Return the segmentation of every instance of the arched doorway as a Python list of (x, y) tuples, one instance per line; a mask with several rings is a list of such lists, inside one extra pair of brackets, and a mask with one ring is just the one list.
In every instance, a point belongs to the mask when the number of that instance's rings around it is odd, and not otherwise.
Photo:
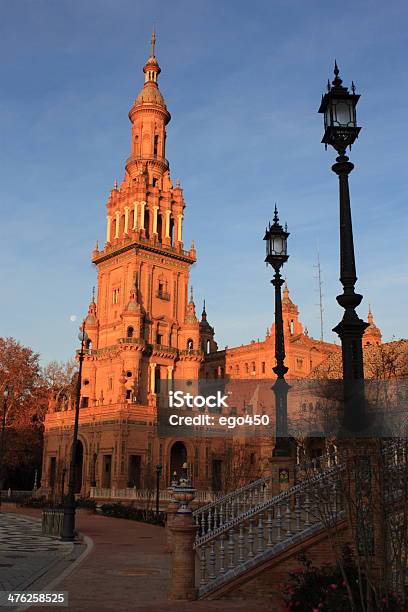
[(175, 471), (177, 473), (177, 477), (180, 477), (183, 464), (187, 461), (187, 450), (183, 442), (179, 441), (174, 443), (171, 449), (170, 456), (170, 481)]
[(75, 476), (74, 489), (74, 493), (78, 495), (81, 491), (82, 483), (83, 459), (84, 451), (82, 442), (79, 440), (77, 440), (76, 447)]

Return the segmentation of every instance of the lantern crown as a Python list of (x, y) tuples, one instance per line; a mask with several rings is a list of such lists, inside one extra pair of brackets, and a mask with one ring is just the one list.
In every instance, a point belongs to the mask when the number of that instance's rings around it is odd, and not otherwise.
[(287, 239), (289, 235), (287, 231), (287, 224), (284, 229), (279, 221), (279, 217), (276, 203), (275, 205), (273, 223), (268, 225), (265, 232), (264, 239), (266, 242), (266, 255), (265, 262), (269, 264), (276, 269), (279, 269), (288, 260), (287, 249)]
[(322, 97), (321, 103), (318, 112), (324, 114), (324, 128), (325, 130), (322, 141), (326, 147), (329, 144), (335, 148), (340, 154), (344, 154), (347, 147), (352, 145), (358, 136), (359, 132), (361, 128), (357, 126), (356, 113), (356, 106), (360, 97), (355, 91), (355, 86), (352, 82), (351, 93), (343, 84), (343, 82), (339, 75), (339, 68), (335, 60), (334, 71), (334, 78), (331, 84), (328, 81), (327, 92)]

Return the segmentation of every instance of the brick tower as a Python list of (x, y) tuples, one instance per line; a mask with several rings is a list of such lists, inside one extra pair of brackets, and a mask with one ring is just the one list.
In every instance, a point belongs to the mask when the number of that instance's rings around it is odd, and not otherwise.
[(120, 186), (115, 184), (107, 201), (107, 234), (104, 249), (93, 251), (92, 260), (98, 271), (98, 284), (96, 322), (93, 327), (87, 326), (92, 348), (97, 350), (96, 359), (87, 360), (84, 371), (89, 373), (89, 401), (91, 405), (127, 401), (153, 406), (161, 379), (184, 378), (197, 378), (202, 356), (195, 351), (199, 348), (199, 324), (195, 316), (194, 306), (188, 298), (189, 268), (196, 260), (194, 245), (187, 252), (183, 248), (182, 229), (185, 204), (179, 181), (173, 186), (166, 157), (166, 126), (171, 118), (158, 86), (159, 66), (155, 55), (153, 34), (151, 54), (144, 67), (145, 83), (128, 114), (131, 122), (131, 153), (126, 163), (125, 176)]
[[(162, 464), (164, 468), (162, 486), (168, 486), (173, 469), (179, 469), (184, 461), (195, 462), (197, 475), (199, 456), (191, 440), (157, 438), (156, 422), (158, 393), (173, 379), (197, 379), (204, 355), (202, 348), (214, 334), (212, 328), (197, 319), (192, 293), (189, 298), (189, 269), (196, 260), (194, 242), (187, 252), (183, 244), (183, 219), (185, 204), (180, 181), (173, 185), (166, 156), (166, 127), (171, 118), (158, 85), (158, 78), (161, 71), (155, 55), (155, 38), (153, 33), (151, 52), (144, 66), (144, 84), (129, 113), (131, 125), (131, 146), (122, 183), (114, 185), (107, 202), (106, 242), (102, 250), (96, 246), (91, 258), (97, 269), (97, 298), (92, 300), (85, 323), (89, 341), (83, 365), (80, 414), (77, 489), (86, 495), (91, 485), (105, 488), (150, 487), (155, 477), (155, 464)], [(64, 402), (52, 397), (45, 424), (45, 445), (42, 483), (45, 488), (58, 489), (63, 470), (68, 467), (69, 447), (75, 402), (62, 395)]]

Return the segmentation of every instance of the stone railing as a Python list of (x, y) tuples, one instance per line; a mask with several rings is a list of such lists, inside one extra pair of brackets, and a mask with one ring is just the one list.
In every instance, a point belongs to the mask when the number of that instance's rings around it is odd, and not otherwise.
[(325, 504), (329, 506), (331, 516), (340, 517), (342, 507), (338, 487), (338, 476), (345, 466), (335, 466), (296, 485), (290, 489), (243, 512), (225, 521), (217, 527), (197, 537), (194, 545), (197, 555), (199, 578), (199, 597), (206, 595), (268, 558), (272, 557), (285, 548), (310, 537), (323, 527), (321, 509), (316, 509), (316, 504), (312, 503), (317, 489), (324, 488)]
[[(249, 504), (249, 508), (245, 511), (245, 487), (193, 512), (198, 527), (194, 547), (196, 554), (196, 574), (199, 578), (198, 593), (199, 598), (204, 597), (258, 565), (272, 558), (291, 546), (305, 541), (326, 527), (334, 524), (345, 517), (345, 513), (342, 495), (342, 475), (346, 469), (346, 462), (324, 467), (326, 460), (320, 457), (318, 463), (305, 464), (298, 469), (301, 480), (287, 491), (268, 499), (262, 499), (257, 503)], [(392, 491), (384, 490), (385, 502), (401, 502), (407, 480), (408, 443), (386, 443), (381, 452), (386, 476), (385, 481), (391, 483)], [(228, 507), (229, 502), (231, 509), (228, 516), (220, 509)], [(255, 492), (261, 482), (249, 484)]]
[(48, 508), (42, 510), (42, 534), (46, 535), (55, 536), (61, 536), (63, 527), (63, 522), (64, 512), (63, 508)]
[[(145, 502), (155, 500), (156, 492), (152, 490), (146, 489), (127, 488), (123, 489), (91, 487), (90, 492), (90, 497), (94, 499), (106, 499), (118, 501), (132, 501), (130, 500)], [(195, 501), (201, 504), (207, 504), (215, 499), (216, 495), (215, 493), (208, 491), (197, 491)], [(159, 500), (165, 502), (170, 502), (172, 499), (172, 492), (167, 489), (161, 489), (159, 492)]]
[(236, 490), (224, 495), (220, 495), (215, 501), (194, 511), (193, 515), (198, 528), (196, 537), (197, 539), (212, 532), (230, 520), (242, 515), (250, 509), (271, 498), (271, 491), (272, 477), (263, 477)]

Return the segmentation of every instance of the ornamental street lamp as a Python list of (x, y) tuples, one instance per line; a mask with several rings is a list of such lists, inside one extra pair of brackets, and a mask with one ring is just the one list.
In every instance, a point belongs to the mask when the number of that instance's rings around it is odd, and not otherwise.
[(85, 321), (81, 327), (78, 337), (81, 342), (81, 347), (79, 353), (79, 366), (76, 391), (75, 413), (70, 463), (69, 471), (68, 492), (66, 498), (64, 507), (63, 526), (61, 539), (67, 541), (72, 541), (75, 536), (75, 512), (76, 508), (75, 493), (75, 489), (76, 463), (78, 432), (81, 389), (82, 367), (85, 351), (87, 345), (88, 339), (85, 329)]
[(61, 504), (65, 503), (64, 502), (64, 490), (65, 486), (66, 470), (65, 466), (62, 471), (61, 484)]
[(91, 487), (96, 487), (96, 470), (97, 454), (95, 451), (93, 455), (92, 470), (92, 474)]
[(158, 521), (159, 515), (159, 509), (160, 511), (159, 505), (160, 499), (159, 501), (160, 489), (160, 479), (162, 471), (162, 466), (163, 465), (159, 464), (156, 467), (156, 518)]
[(290, 387), (284, 378), (288, 370), (284, 363), (285, 355), (281, 293), (281, 287), (284, 282), (279, 271), (288, 259), (287, 250), (287, 239), (290, 233), (280, 225), (276, 204), (275, 206), (273, 224), (268, 226), (264, 237), (266, 244), (266, 256), (265, 261), (271, 265), (275, 272), (272, 282), (275, 288), (275, 354), (276, 364), (272, 371), (278, 376), (272, 388), (275, 396), (276, 426), (276, 440), (275, 447), (273, 452), (274, 456), (287, 456), (291, 453), (288, 441), (287, 406), (287, 396)]
[(0, 509), (1, 507), (1, 501), (2, 493), (4, 482), (4, 477), (5, 473), (4, 466), (5, 442), (6, 419), (7, 411), (7, 404), (10, 391), (7, 384), (4, 389), (3, 396), (3, 405), (2, 424), (1, 433), (0, 456)]
[(354, 432), (360, 431), (366, 426), (364, 394), (364, 375), (362, 341), (362, 336), (368, 324), (359, 318), (355, 310), (362, 300), (362, 295), (355, 293), (356, 273), (348, 177), (354, 166), (346, 155), (346, 149), (351, 146), (358, 137), (361, 128), (357, 126), (356, 107), (360, 96), (355, 93), (355, 86), (352, 82), (352, 94), (342, 84), (337, 64), (335, 61), (334, 73), (335, 77), (331, 85), (328, 81), (328, 91), (322, 98), (321, 104), (318, 112), (324, 114), (324, 135), (321, 143), (332, 145), (339, 155), (331, 169), (339, 178), (340, 212), (340, 279), (344, 292), (336, 298), (340, 306), (345, 309), (342, 320), (333, 330), (339, 335), (342, 345), (343, 379), (344, 407), (343, 426), (346, 430)]

